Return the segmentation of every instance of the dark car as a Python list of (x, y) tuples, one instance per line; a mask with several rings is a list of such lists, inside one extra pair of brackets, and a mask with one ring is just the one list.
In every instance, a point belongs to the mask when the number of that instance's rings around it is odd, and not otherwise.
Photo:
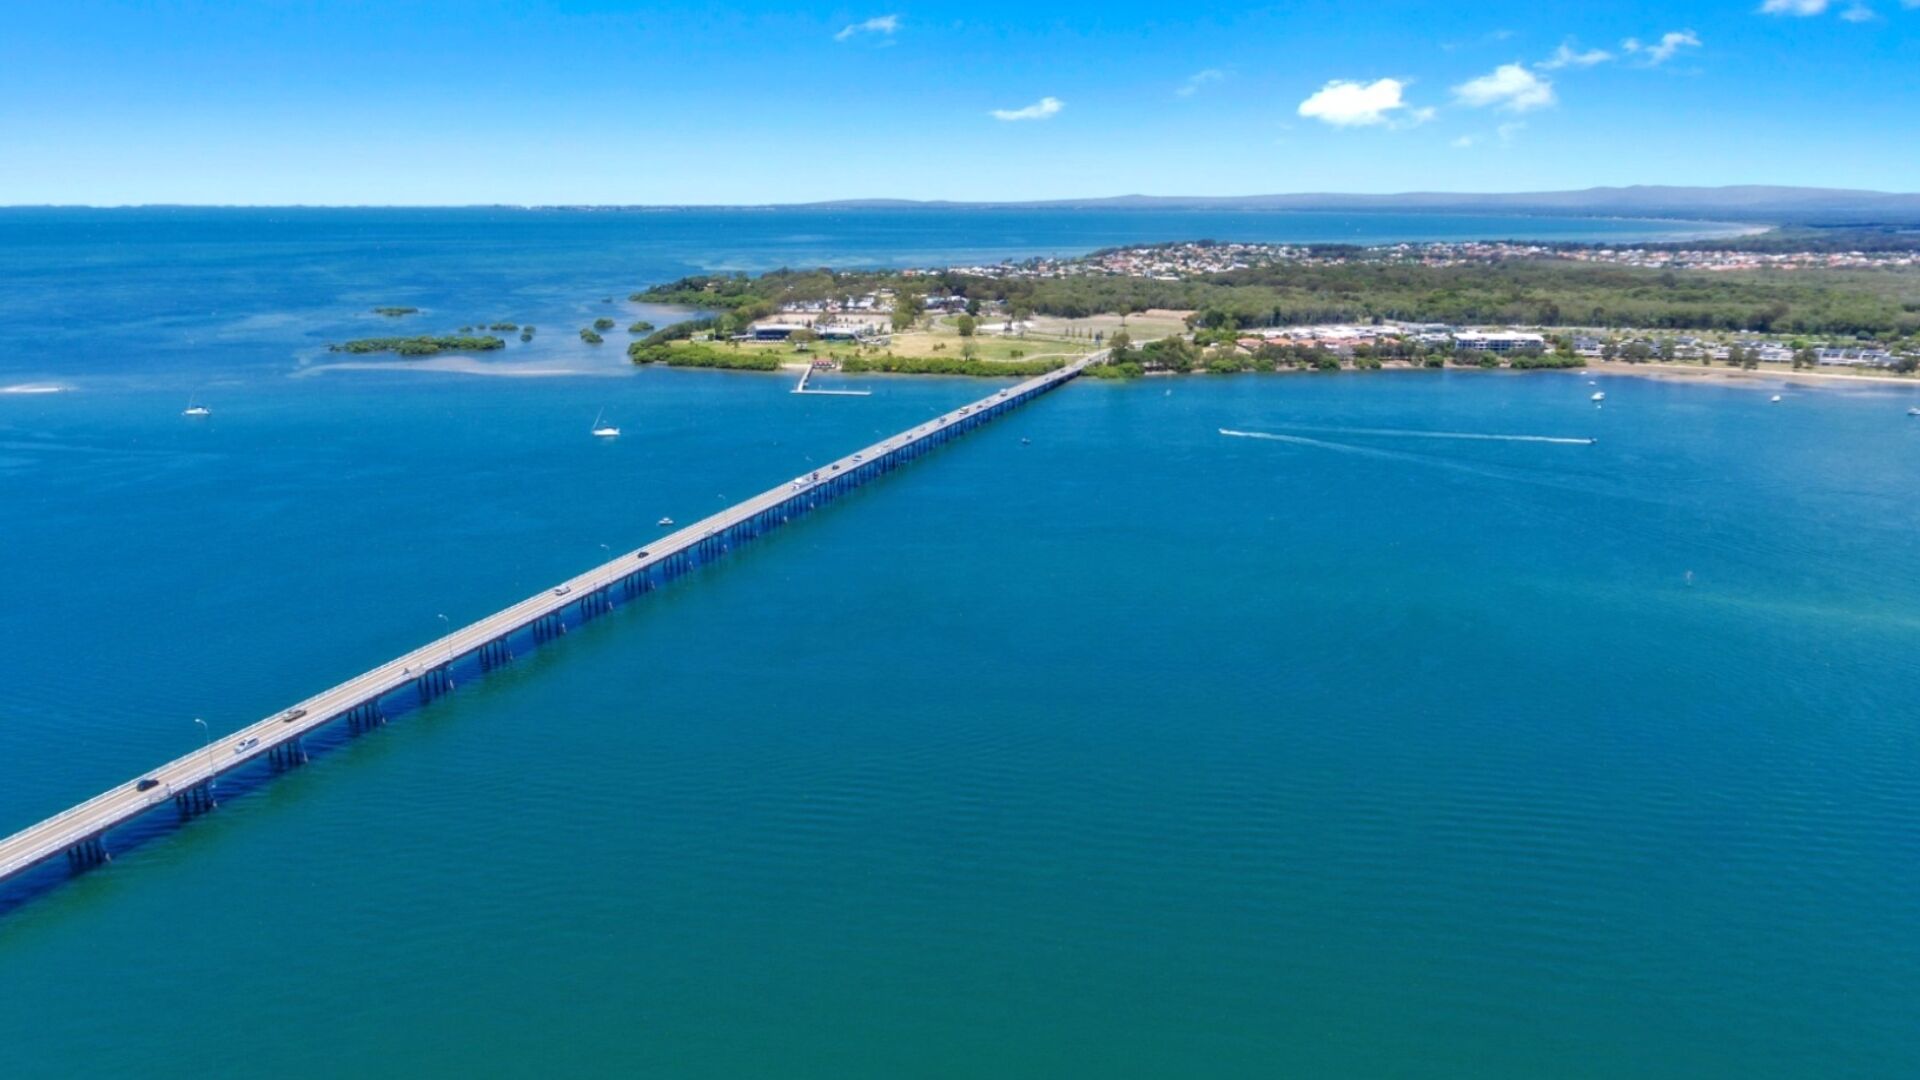
[(136, 785), (137, 791), (145, 792), (159, 786), (160, 782), (154, 778), (142, 778)]

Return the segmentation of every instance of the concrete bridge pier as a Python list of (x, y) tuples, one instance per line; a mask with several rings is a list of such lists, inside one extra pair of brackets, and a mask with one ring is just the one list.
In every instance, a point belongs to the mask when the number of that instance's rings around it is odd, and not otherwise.
[(210, 781), (175, 793), (174, 802), (182, 820), (198, 816), (215, 808), (217, 804)]
[(451, 671), (451, 661), (445, 664), (422, 672), (415, 680), (415, 686), (419, 699), (419, 704), (423, 706), (455, 689)]
[(349, 709), (345, 715), (350, 733), (357, 734), (370, 730), (374, 727), (383, 725), (386, 721), (377, 701), (369, 701)]
[(111, 861), (111, 856), (105, 849), (102, 839), (97, 836), (82, 841), (66, 849), (66, 855), (70, 869), (76, 874)]
[(504, 635), (480, 646), (476, 653), (483, 673), (492, 671), (504, 666), (512, 661), (514, 657), (507, 637)]
[(269, 748), (268, 756), (269, 764), (275, 772), (285, 771), (306, 763), (309, 759), (302, 739), (295, 738)]
[(582, 596), (577, 605), (583, 622), (590, 621), (611, 611), (613, 607), (607, 588), (602, 587)]

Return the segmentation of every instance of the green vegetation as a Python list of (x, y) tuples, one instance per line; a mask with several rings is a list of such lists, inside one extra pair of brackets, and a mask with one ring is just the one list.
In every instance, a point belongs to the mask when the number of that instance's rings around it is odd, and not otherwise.
[(383, 306), (372, 308), (373, 313), (388, 317), (400, 317), (418, 313), (420, 308), (408, 306)]
[[(752, 278), (743, 274), (689, 277), (635, 294), (637, 300), (701, 307), (722, 312), (717, 328), (724, 334), (787, 303), (823, 299), (894, 287), (917, 306), (923, 291), (965, 297), (974, 316), (982, 301), (1003, 301), (1007, 310), (1070, 318), (1161, 309), (1195, 311), (1194, 325), (1204, 328), (1398, 320), (1474, 325), (1497, 324), (1852, 335), (1886, 338), (1920, 334), (1920, 272), (1899, 269), (1762, 271), (1662, 270), (1546, 259), (1449, 266), (1360, 262), (1336, 265), (1286, 263), (1179, 280), (1089, 275), (1059, 278), (977, 277), (955, 272), (905, 279), (883, 272), (778, 271)], [(1728, 244), (1760, 246), (1758, 237)], [(902, 303), (902, 320), (910, 323), (913, 312)]]
[(603, 343), (603, 337), (592, 328), (580, 328), (579, 335), (581, 340), (589, 344), (596, 345)]
[(1182, 281), (1097, 277), (965, 283), (1010, 303), (1023, 302), (1044, 314), (1081, 318), (1102, 311), (1135, 312), (1157, 307), (1194, 311), (1194, 325), (1205, 328), (1399, 320), (1467, 325), (1496, 324), (1898, 335), (1920, 332), (1920, 274), (1892, 271), (1709, 272), (1656, 270), (1544, 260), (1441, 267), (1395, 264), (1277, 265)]
[(780, 367), (780, 359), (772, 353), (721, 349), (698, 343), (673, 344), (663, 343), (650, 344), (644, 341), (631, 343), (628, 347), (629, 358), (636, 364), (664, 363), (668, 366), (738, 370), (777, 371)]
[(644, 334), (653, 332), (656, 328), (654, 324), (648, 321), (642, 320), (638, 320), (629, 325), (628, 330), (629, 334)]
[(1515, 369), (1525, 370), (1532, 369), (1571, 369), (1585, 366), (1587, 361), (1580, 357), (1567, 353), (1551, 353), (1547, 354), (1519, 353), (1509, 357), (1509, 366)]
[(871, 357), (850, 357), (841, 362), (842, 371), (849, 373), (885, 373), (1005, 377), (1009, 376), (1030, 377), (1058, 369), (1064, 365), (1064, 360), (1036, 360), (1003, 362), (931, 357), (904, 357), (883, 355)]
[(523, 343), (531, 341), (535, 333), (535, 327), (531, 324), (521, 327), (520, 339)]
[(605, 331), (613, 329), (616, 324), (614, 319), (606, 317), (596, 318), (593, 324), (593, 328), (597, 331)]
[(520, 329), (517, 324), (510, 322), (495, 322), (488, 326), (487, 329), (498, 332), (511, 332)]
[(410, 337), (391, 337), (360, 339), (329, 345), (329, 351), (359, 354), (389, 352), (408, 357), (428, 356), (450, 351), (482, 351), (504, 348), (504, 339), (490, 335), (479, 337), (446, 335), (436, 336), (424, 336)]

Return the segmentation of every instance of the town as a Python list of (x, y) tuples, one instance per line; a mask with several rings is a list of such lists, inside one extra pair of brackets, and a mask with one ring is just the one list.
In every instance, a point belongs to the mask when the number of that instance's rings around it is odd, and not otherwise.
[(1650, 247), (1597, 247), (1494, 241), (1408, 243), (1368, 246), (1236, 243), (1198, 241), (1108, 249), (1080, 257), (1035, 259), (947, 267), (946, 272), (996, 279), (1039, 279), (1090, 276), (1129, 277), (1171, 281), (1284, 265), (1335, 266), (1372, 263), (1447, 267), (1549, 259), (1656, 269), (1723, 271), (1869, 269), (1892, 269), (1920, 267), (1920, 253), (1909, 251), (1786, 252)]

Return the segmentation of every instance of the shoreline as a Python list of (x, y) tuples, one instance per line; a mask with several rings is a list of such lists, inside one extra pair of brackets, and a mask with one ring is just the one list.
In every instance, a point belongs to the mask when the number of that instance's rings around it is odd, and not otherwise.
[(1920, 388), (1920, 376), (1845, 374), (1834, 372), (1725, 368), (1712, 368), (1695, 365), (1660, 363), (1629, 363), (1618, 361), (1601, 361), (1586, 366), (1589, 372), (1610, 375), (1621, 375), (1675, 381), (1715, 379), (1736, 383), (1766, 380), (1779, 380), (1807, 385), (1844, 385), (1848, 384), (1891, 385)]

